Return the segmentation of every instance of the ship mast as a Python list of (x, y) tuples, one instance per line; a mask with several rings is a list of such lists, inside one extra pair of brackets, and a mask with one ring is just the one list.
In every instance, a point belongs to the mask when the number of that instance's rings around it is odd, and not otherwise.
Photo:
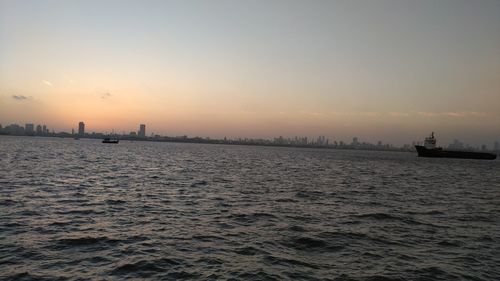
[(436, 140), (434, 136), (434, 132), (432, 132), (430, 137), (425, 138), (424, 145), (427, 149), (435, 149), (436, 147)]

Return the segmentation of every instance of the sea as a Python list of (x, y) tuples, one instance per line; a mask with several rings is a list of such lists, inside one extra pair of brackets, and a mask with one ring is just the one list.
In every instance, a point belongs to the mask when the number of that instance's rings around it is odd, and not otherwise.
[(0, 280), (7, 280), (285, 280), (500, 280), (500, 161), (417, 158), (417, 153), (252, 146), (197, 144), (136, 141), (122, 141), (118, 144), (103, 144), (100, 140), (59, 138), (0, 136)]

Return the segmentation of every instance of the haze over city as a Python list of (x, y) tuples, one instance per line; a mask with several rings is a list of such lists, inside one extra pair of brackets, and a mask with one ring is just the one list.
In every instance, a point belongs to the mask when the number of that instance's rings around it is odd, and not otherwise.
[(500, 137), (500, 1), (188, 1), (87, 1), (2, 1), (0, 8), (0, 124), (33, 123), (48, 124), (57, 131), (71, 131), (79, 121), (85, 120), (88, 131), (105, 132), (136, 132), (138, 124), (147, 123), (149, 132), (172, 135), (268, 138), (279, 136), (325, 136), (329, 138), (349, 140), (355, 136), (371, 142), (381, 140), (397, 144), (409, 143), (421, 139), (434, 130), (444, 144), (456, 139), (475, 144), (491, 144)]

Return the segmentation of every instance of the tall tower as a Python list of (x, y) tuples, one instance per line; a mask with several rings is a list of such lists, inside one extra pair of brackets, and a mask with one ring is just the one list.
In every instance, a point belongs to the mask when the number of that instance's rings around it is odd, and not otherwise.
[(146, 125), (144, 124), (140, 124), (140, 129), (139, 127), (138, 135), (140, 138), (144, 138), (146, 135)]
[(78, 129), (78, 134), (79, 136), (83, 136), (85, 133), (85, 126), (84, 122), (79, 122)]
[(29, 135), (33, 135), (34, 133), (34, 124), (31, 123), (27, 123), (25, 126), (25, 134)]

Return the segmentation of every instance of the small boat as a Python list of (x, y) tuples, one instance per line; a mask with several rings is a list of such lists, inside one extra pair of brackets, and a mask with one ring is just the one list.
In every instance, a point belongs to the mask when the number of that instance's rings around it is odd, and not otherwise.
[(440, 147), (436, 147), (436, 140), (434, 136), (434, 132), (432, 132), (431, 136), (426, 138), (425, 137), (424, 146), (418, 145), (415, 146), (419, 157), (451, 158), (474, 159), (481, 159), (492, 160), (496, 159), (497, 155), (492, 153), (471, 151), (449, 150), (445, 150)]
[(102, 142), (103, 143), (118, 144), (119, 142), (119, 140), (118, 139), (104, 138)]

